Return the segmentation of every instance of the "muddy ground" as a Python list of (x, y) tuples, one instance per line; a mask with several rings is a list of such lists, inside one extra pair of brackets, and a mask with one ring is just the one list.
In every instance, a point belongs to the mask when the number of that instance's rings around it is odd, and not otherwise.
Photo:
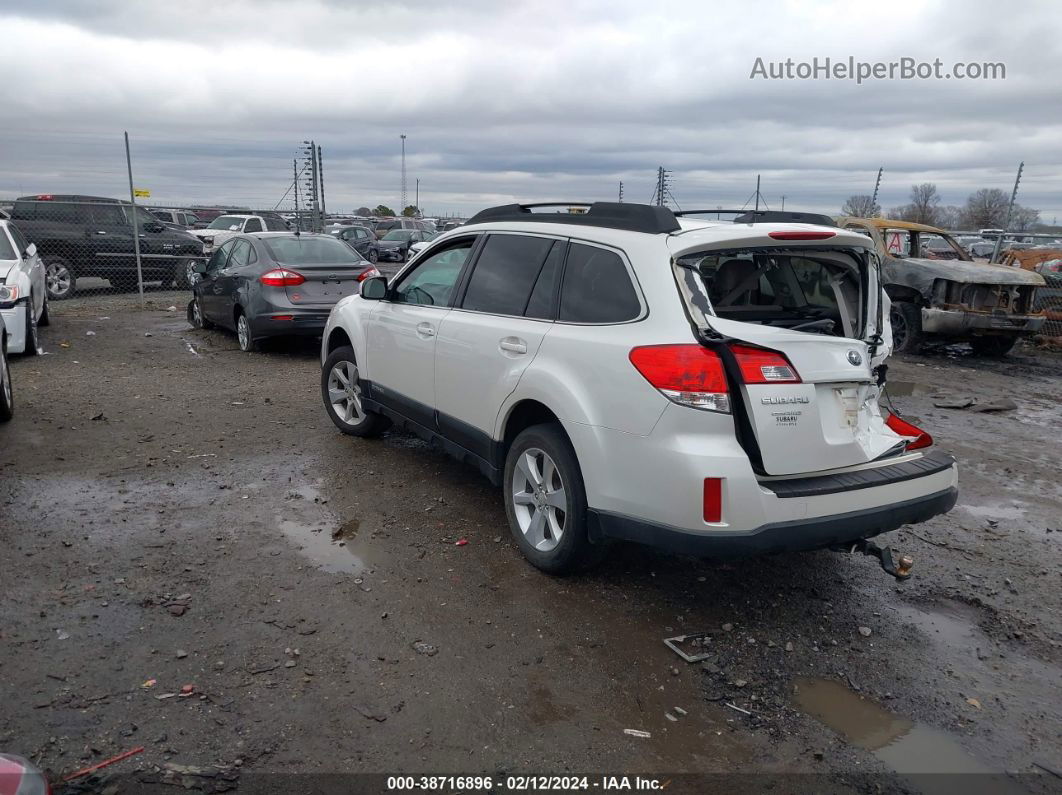
[[(1062, 599), (1062, 488), (1059, 484), (1062, 355), (1025, 345), (1001, 362), (976, 359), (960, 346), (891, 362), (892, 400), (961, 462), (959, 506), (950, 514), (884, 537), (916, 560), (913, 579), (897, 584), (869, 558), (822, 552), (720, 565), (623, 546), (591, 574), (556, 580), (527, 566), (510, 540), (500, 497), (477, 473), (401, 433), (366, 442), (337, 434), (320, 406), (317, 346), (291, 343), (248, 356), (224, 333), (192, 330), (164, 293), (141, 313), (121, 297), (56, 303), (53, 325), (41, 333), (46, 356), (11, 361), (18, 415), (0, 431), (0, 647), (0, 750), (21, 754), (60, 776), (141, 745), (146, 750), (111, 767), (87, 787), (126, 791), (175, 783), (212, 790), (246, 785), (256, 773), (817, 773), (785, 782), (869, 791), (933, 788), (897, 773), (1003, 771), (1018, 790), (1057, 791), (1062, 763)], [(668, 636), (706, 631), (705, 660), (688, 665), (661, 643)], [(1011, 397), (1018, 408), (991, 414), (933, 406), (963, 396), (983, 402)]]

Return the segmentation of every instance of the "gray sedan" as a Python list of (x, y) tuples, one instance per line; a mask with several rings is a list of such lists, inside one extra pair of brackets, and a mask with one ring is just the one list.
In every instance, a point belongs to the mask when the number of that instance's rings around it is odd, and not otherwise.
[(195, 265), (201, 278), (193, 287), (193, 297), (188, 306), (188, 321), (197, 328), (223, 327), (236, 331), (241, 350), (253, 351), (260, 340), (274, 336), (320, 335), (333, 305), (342, 298), (354, 293), (364, 279), (380, 273), (354, 250), (330, 235), (265, 232), (231, 237), (215, 251), (209, 262)]

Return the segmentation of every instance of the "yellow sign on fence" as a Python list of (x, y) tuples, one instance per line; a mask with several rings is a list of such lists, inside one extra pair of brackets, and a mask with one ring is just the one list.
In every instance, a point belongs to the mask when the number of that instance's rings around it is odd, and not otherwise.
[(133, 193), (135, 197), (142, 198), (150, 198), (151, 194), (150, 190), (144, 189), (134, 189)]

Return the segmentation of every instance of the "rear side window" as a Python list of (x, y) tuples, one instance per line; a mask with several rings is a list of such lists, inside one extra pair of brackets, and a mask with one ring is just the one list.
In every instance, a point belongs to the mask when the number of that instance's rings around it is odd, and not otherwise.
[(579, 244), (571, 244), (563, 279), (559, 315), (559, 321), (576, 323), (617, 323), (635, 319), (640, 314), (640, 304), (629, 274), (621, 258), (613, 252), (596, 247)]
[(247, 233), (259, 232), (263, 231), (261, 221), (257, 218), (250, 218), (245, 221), (244, 232)]
[(564, 241), (556, 241), (551, 249), (541, 270), (532, 292), (525, 311), (525, 316), (529, 318), (544, 319), (553, 319), (553, 299), (557, 282), (564, 256), (566, 245)]
[(265, 217), (266, 231), (287, 231), (287, 224), (280, 219), (270, 218), (272, 217)]
[(466, 291), (461, 308), (502, 315), (523, 316), (533, 288), (554, 241), (550, 239), (516, 235), (490, 235), (477, 261)]

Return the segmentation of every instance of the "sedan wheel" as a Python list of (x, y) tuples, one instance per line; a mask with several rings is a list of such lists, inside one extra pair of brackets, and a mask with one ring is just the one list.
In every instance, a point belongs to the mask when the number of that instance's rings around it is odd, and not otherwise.
[(34, 299), (31, 293), (29, 301), (26, 307), (26, 321), (24, 355), (33, 356), (38, 354), (38, 321), (34, 304)]
[(9, 370), (5, 353), (0, 347), (0, 422), (5, 422), (11, 419), (13, 415), (13, 395)]
[(240, 349), (246, 352), (250, 352), (254, 351), (256, 346), (252, 334), (250, 324), (245, 314), (241, 313), (237, 318), (236, 329)]
[(378, 262), (379, 258), (378, 251), (374, 248), (370, 248), (368, 252), (368, 257), (369, 262), (374, 264)]
[(567, 497), (563, 480), (554, 460), (543, 450), (530, 447), (521, 454), (514, 469), (511, 487), (514, 514), (520, 529), (529, 545), (541, 552), (551, 552), (560, 542), (564, 534), (567, 515)]

